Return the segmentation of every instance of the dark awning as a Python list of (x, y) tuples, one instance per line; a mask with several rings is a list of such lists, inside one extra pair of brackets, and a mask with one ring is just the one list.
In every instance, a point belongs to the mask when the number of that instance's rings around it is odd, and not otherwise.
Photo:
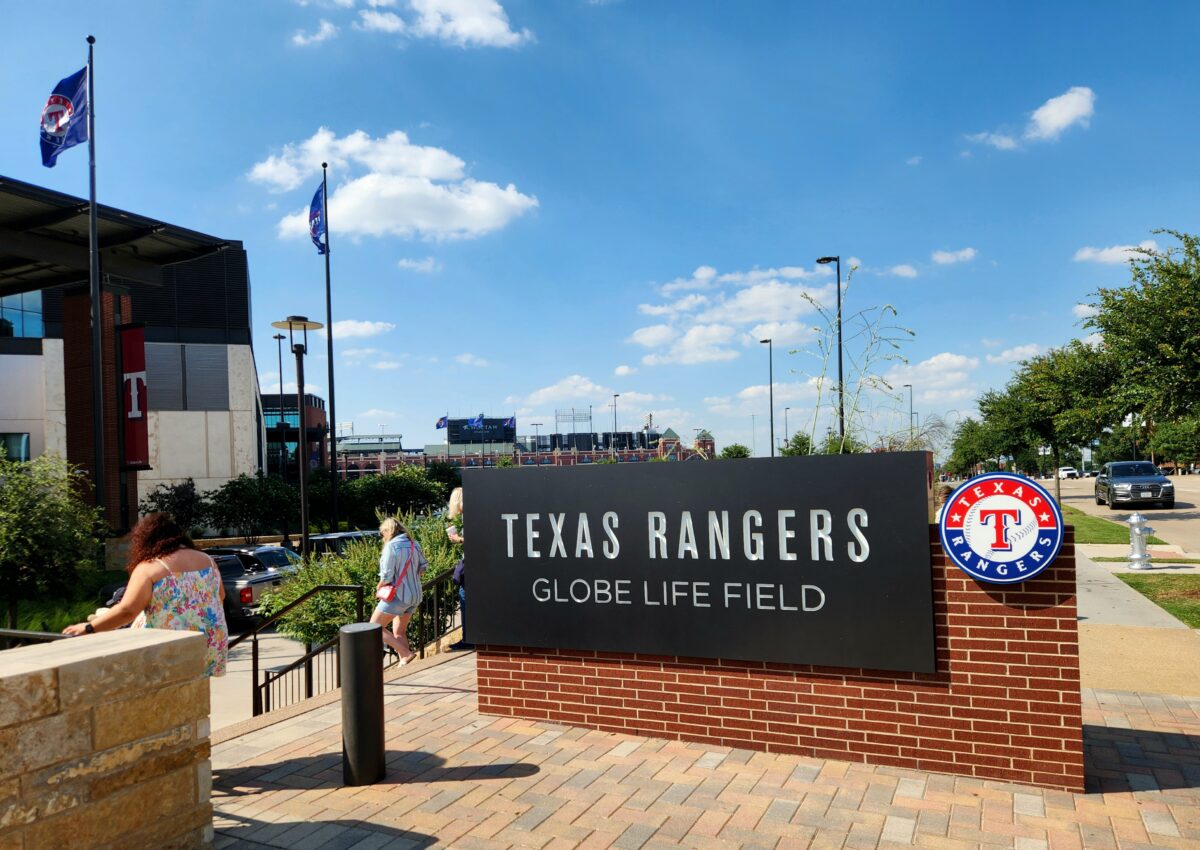
[[(0, 296), (89, 280), (89, 205), (87, 201), (0, 175)], [(230, 242), (103, 205), (98, 205), (98, 233), (102, 273), (149, 284), (160, 284), (162, 267), (224, 250)]]

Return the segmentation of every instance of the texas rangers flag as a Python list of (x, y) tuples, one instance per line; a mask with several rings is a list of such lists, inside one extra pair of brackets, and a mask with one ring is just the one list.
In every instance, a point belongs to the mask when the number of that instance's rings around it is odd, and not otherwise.
[(438, 419), (435, 425), (436, 429), (443, 429), (447, 428), (448, 424), (448, 416), (443, 416)]
[(61, 151), (88, 141), (88, 130), (87, 67), (60, 81), (50, 95), (41, 115), (40, 140), (42, 158), (44, 167), (53, 168)]
[(320, 185), (314, 195), (309, 209), (309, 229), (311, 238), (317, 249), (319, 255), (324, 255), (327, 250), (326, 228), (325, 221), (325, 206), (324, 187)]

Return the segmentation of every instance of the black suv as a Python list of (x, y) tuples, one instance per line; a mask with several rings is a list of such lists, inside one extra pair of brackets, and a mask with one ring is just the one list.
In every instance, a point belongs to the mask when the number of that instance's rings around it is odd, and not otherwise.
[(346, 545), (353, 541), (368, 539), (378, 539), (382, 536), (375, 530), (328, 533), (309, 536), (310, 553), (315, 556), (330, 554), (340, 555), (344, 553)]
[(1120, 505), (1130, 505), (1142, 503), (1156, 503), (1165, 508), (1173, 508), (1175, 503), (1175, 492), (1173, 483), (1152, 463), (1143, 461), (1128, 461), (1106, 463), (1095, 481), (1094, 492), (1096, 504), (1108, 504), (1109, 508), (1115, 510)]

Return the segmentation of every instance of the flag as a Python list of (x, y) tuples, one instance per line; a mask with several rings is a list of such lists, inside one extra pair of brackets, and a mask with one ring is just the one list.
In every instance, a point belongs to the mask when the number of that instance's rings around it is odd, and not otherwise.
[(470, 428), (479, 429), (484, 427), (483, 423), (484, 415), (482, 412), (477, 416), (468, 420), (466, 427)]
[(309, 216), (309, 226), (310, 236), (320, 255), (324, 255), (327, 251), (327, 244), (325, 224), (325, 210), (324, 185), (317, 188), (310, 205)]
[(514, 417), (507, 418), (503, 424), (507, 428), (516, 428), (516, 420), (514, 415)]
[(40, 139), (43, 165), (49, 168), (54, 167), (58, 155), (66, 149), (88, 141), (88, 101), (87, 68), (85, 67), (76, 73), (60, 81), (50, 95), (41, 115)]
[(444, 429), (448, 427), (448, 416), (443, 416), (437, 420), (436, 425), (435, 424), (436, 429)]

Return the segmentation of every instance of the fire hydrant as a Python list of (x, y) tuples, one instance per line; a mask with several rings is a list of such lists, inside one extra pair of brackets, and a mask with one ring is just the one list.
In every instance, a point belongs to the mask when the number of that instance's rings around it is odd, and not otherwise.
[(1128, 556), (1130, 569), (1137, 570), (1151, 569), (1150, 558), (1147, 552), (1147, 538), (1154, 532), (1153, 528), (1147, 525), (1147, 519), (1136, 511), (1131, 515), (1127, 521), (1130, 526), (1131, 541), (1131, 549)]

